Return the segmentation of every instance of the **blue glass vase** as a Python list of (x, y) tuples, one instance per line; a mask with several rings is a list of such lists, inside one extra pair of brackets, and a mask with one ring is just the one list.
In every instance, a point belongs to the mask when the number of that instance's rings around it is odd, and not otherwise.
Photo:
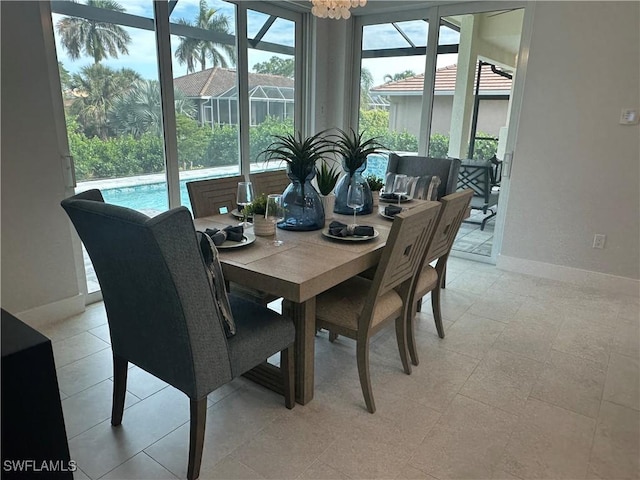
[(359, 183), (363, 186), (364, 198), (364, 205), (355, 211), (357, 215), (365, 215), (373, 212), (373, 197), (370, 188), (368, 184), (362, 175), (367, 166), (366, 160), (357, 170), (351, 175), (343, 160), (342, 166), (345, 173), (338, 181), (334, 191), (336, 199), (334, 209), (334, 213), (349, 215), (353, 215), (353, 209), (347, 205), (347, 200), (348, 190), (350, 185)]
[(311, 183), (316, 174), (316, 170), (314, 166), (304, 179), (300, 179), (293, 175), (288, 168), (287, 174), (292, 183), (285, 188), (283, 195), (284, 213), (285, 217), (283, 221), (277, 224), (278, 228), (286, 230), (303, 231), (317, 230), (324, 227), (325, 219), (325, 215), (323, 205), (319, 194)]

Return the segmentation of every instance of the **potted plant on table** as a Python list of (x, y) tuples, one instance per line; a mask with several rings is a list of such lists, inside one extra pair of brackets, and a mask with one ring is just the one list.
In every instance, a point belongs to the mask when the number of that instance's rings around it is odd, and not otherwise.
[(318, 193), (311, 183), (316, 173), (316, 163), (325, 156), (334, 151), (334, 145), (324, 137), (324, 132), (320, 132), (305, 139), (299, 132), (295, 134), (274, 135), (275, 140), (260, 154), (266, 157), (267, 161), (278, 160), (287, 163), (287, 174), (292, 183), (283, 191), (283, 199), (285, 218), (282, 222), (278, 223), (278, 228), (289, 230), (316, 230), (324, 227), (325, 217), (322, 202)]
[(316, 178), (325, 213), (325, 218), (332, 218), (335, 201), (335, 194), (332, 192), (339, 178), (339, 173), (335, 166), (330, 167), (326, 161), (321, 163), (321, 165)]
[(372, 174), (368, 174), (365, 179), (372, 193), (373, 201), (373, 205), (374, 207), (378, 206), (379, 202), (379, 195), (381, 190), (384, 185), (382, 178), (378, 177), (379, 176)]
[(271, 236), (275, 234), (275, 224), (265, 218), (267, 203), (268, 199), (267, 195), (263, 193), (256, 197), (253, 201), (245, 207), (243, 211), (247, 217), (253, 217), (254, 233), (258, 236)]
[(347, 197), (349, 185), (357, 183), (362, 184), (365, 198), (364, 205), (356, 212), (359, 214), (368, 214), (373, 212), (373, 197), (369, 186), (362, 174), (366, 168), (367, 157), (372, 154), (379, 153), (386, 148), (375, 137), (364, 139), (364, 132), (359, 134), (352, 129), (348, 132), (338, 129), (338, 134), (333, 137), (336, 152), (340, 154), (342, 158), (342, 167), (346, 174), (339, 180), (335, 188), (335, 193), (336, 197), (334, 211), (335, 213), (344, 214), (349, 214), (353, 213), (353, 209), (347, 205)]

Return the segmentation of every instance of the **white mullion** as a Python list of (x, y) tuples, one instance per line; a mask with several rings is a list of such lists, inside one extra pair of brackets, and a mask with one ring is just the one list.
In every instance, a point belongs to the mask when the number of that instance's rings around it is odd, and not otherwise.
[(437, 62), (437, 53), (439, 38), (440, 23), (439, 6), (429, 8), (427, 13), (428, 27), (427, 52), (425, 62), (425, 72), (423, 85), (421, 115), (418, 143), (418, 155), (427, 156), (430, 140), (430, 134), (431, 128), (436, 66)]
[(250, 108), (248, 94), (248, 52), (247, 29), (247, 8), (242, 1), (236, 4), (236, 28), (237, 50), (237, 70), (238, 112), (238, 122), (240, 149), (240, 165), (241, 173), (248, 181), (250, 172), (250, 151), (249, 147), (250, 143), (249, 137), (250, 129)]
[(175, 106), (173, 84), (168, 3), (164, 0), (154, 0), (155, 31), (158, 63), (158, 70), (161, 96), (162, 116), (162, 124), (164, 136), (164, 147), (166, 175), (168, 190), (169, 207), (172, 208), (180, 205), (179, 169), (178, 161)]

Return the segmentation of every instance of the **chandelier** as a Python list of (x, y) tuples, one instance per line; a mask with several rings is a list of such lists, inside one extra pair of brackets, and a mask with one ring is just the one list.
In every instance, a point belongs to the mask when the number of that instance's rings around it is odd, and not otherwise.
[(351, 17), (350, 8), (354, 8), (360, 6), (364, 6), (367, 2), (367, 0), (311, 0), (313, 5), (312, 10), (312, 14), (320, 18), (347, 19)]

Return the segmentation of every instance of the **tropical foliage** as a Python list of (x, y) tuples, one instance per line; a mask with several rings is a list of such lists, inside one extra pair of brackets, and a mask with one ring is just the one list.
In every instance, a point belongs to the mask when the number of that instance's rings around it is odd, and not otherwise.
[[(189, 37), (180, 37), (180, 42), (175, 52), (175, 57), (181, 65), (186, 64), (188, 73), (196, 72), (196, 64), (204, 71), (207, 67), (207, 61), (210, 60), (212, 66), (220, 66), (226, 68), (231, 65), (235, 65), (236, 59), (235, 45)], [(230, 30), (228, 18), (221, 14), (216, 13), (215, 9), (209, 8), (206, 0), (200, 0), (198, 13), (193, 22), (182, 18), (177, 23), (202, 29), (212, 33), (229, 34)]]
[(294, 58), (284, 58), (273, 56), (267, 61), (254, 64), (253, 70), (257, 73), (262, 74), (268, 74), (282, 76), (290, 78), (294, 78), (295, 68)]
[(393, 82), (401, 80), (412, 77), (416, 75), (414, 71), (410, 70), (405, 70), (404, 72), (398, 73), (392, 75), (390, 74), (386, 74), (383, 78), (385, 82)]
[[(98, 21), (75, 17), (64, 17), (55, 25), (62, 45), (67, 51), (71, 59), (78, 59), (84, 55), (93, 58), (95, 64), (109, 57), (117, 58), (119, 53), (128, 54), (128, 45), (131, 39), (128, 33), (121, 27), (112, 23)], [(92, 7), (120, 12), (126, 11), (120, 4), (112, 0), (87, 0), (87, 5)]]
[(329, 195), (334, 188), (338, 180), (340, 173), (335, 165), (330, 166), (326, 161), (322, 162), (320, 167), (316, 178), (319, 192), (323, 195)]
[(379, 142), (379, 138), (371, 137), (365, 140), (363, 132), (359, 134), (352, 129), (348, 132), (338, 129), (338, 134), (332, 137), (337, 151), (342, 157), (344, 165), (352, 176), (365, 162), (369, 154), (377, 153), (387, 148)]
[(268, 161), (273, 160), (281, 161), (286, 163), (291, 174), (300, 180), (304, 180), (314, 169), (318, 161), (334, 151), (332, 143), (328, 141), (323, 131), (304, 139), (300, 132), (292, 134), (290, 132), (283, 135), (274, 135), (275, 140), (260, 154)]

